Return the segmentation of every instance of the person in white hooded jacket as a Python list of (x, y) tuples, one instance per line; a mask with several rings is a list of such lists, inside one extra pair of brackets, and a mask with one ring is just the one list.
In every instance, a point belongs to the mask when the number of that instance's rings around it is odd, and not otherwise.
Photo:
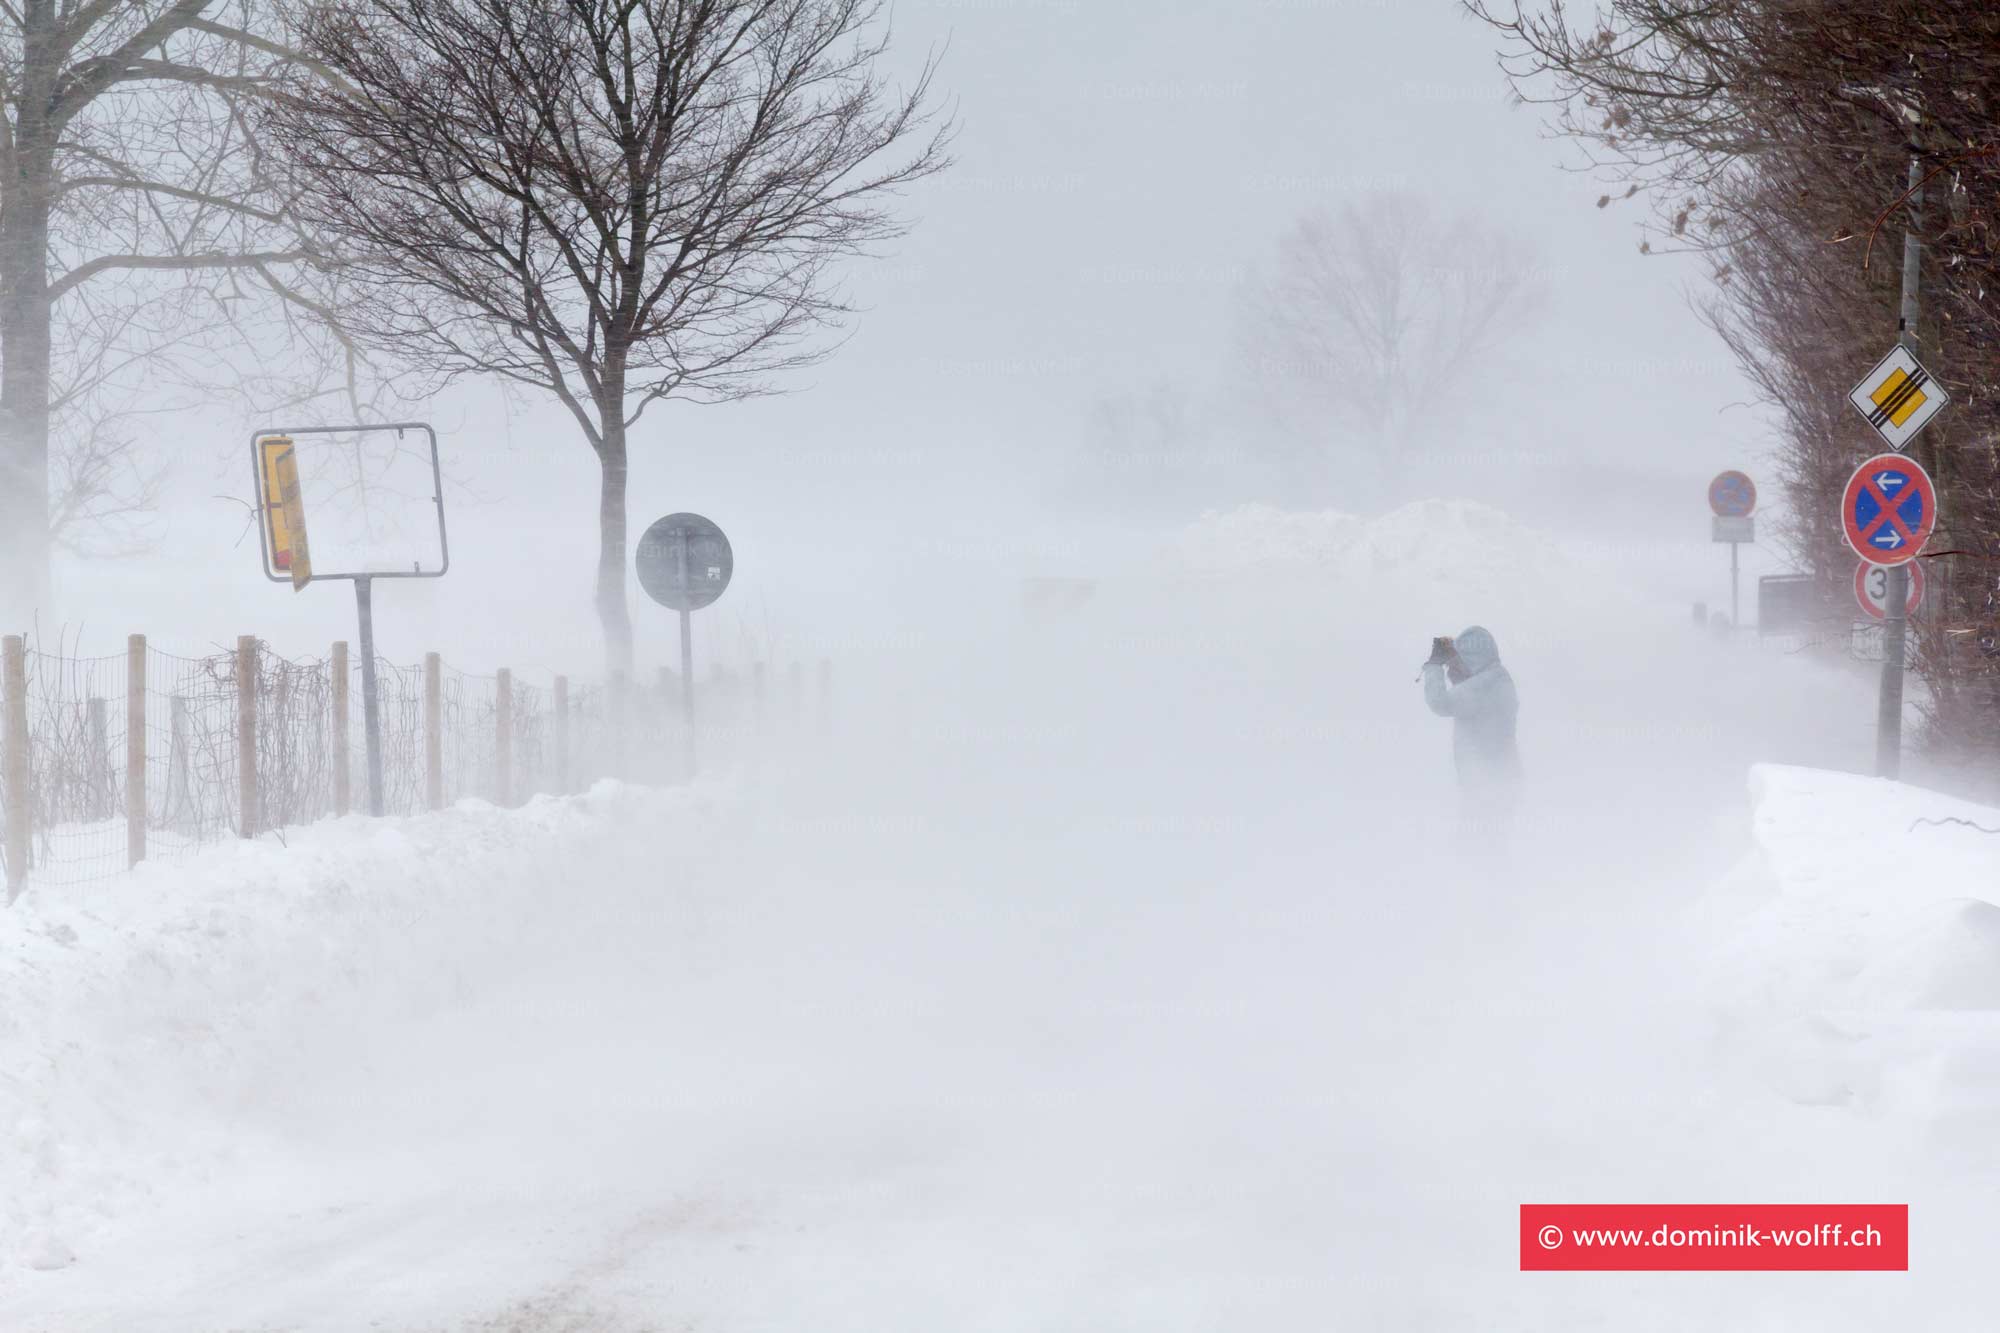
[(1422, 678), (1426, 703), (1434, 713), (1454, 719), (1454, 754), (1464, 815), (1472, 822), (1500, 822), (1510, 815), (1518, 797), (1523, 774), (1515, 737), (1518, 701), (1514, 680), (1501, 662), (1495, 639), (1485, 627), (1471, 626), (1453, 639), (1435, 639), (1431, 658), (1424, 665)]

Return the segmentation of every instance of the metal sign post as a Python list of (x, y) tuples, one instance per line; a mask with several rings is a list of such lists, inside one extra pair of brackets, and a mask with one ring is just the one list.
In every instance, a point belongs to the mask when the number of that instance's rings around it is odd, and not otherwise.
[(1730, 625), (1733, 632), (1740, 622), (1740, 575), (1739, 548), (1742, 543), (1755, 541), (1755, 520), (1751, 517), (1756, 504), (1756, 489), (1753, 481), (1743, 472), (1731, 470), (1718, 474), (1708, 486), (1708, 498), (1713, 515), (1712, 541), (1729, 543), (1731, 554), (1731, 606)]
[(1888, 573), (1884, 622), (1884, 658), (1878, 698), (1877, 775), (1891, 779), (1899, 777), (1904, 686), (1908, 581), (1906, 567), (1898, 565), (1890, 568)]
[[(1921, 549), (1936, 524), (1936, 497), (1928, 474), (1914, 462), (1882, 454), (1858, 468), (1843, 497), (1841, 518), (1849, 543), (1863, 559), (1888, 568), (1884, 591), (1884, 655), (1878, 702), (1877, 773), (1891, 779), (1899, 775), (1907, 615), (1910, 592), (1907, 564)], [(1907, 216), (1896, 347), (1849, 394), (1850, 403), (1893, 450), (1906, 449), (1948, 402), (1948, 395), (1915, 357), (1922, 244), (1919, 235), (1923, 173), (1914, 150), (1908, 164)]]
[(1740, 623), (1739, 566), (1739, 553), (1741, 542), (1731, 540), (1729, 544), (1731, 555), (1730, 571), (1731, 577), (1731, 626), (1732, 632)]
[[(680, 643), (680, 665), (684, 738), (684, 771), (692, 777), (697, 766), (696, 750), (691, 622), (692, 608), (684, 598), (678, 608)], [(684, 590), (688, 588), (689, 555), (687, 530), (682, 528), (676, 531), (676, 561), (678, 586)]]
[(380, 737), (380, 706), (372, 611), (372, 576), (360, 576), (353, 579), (356, 595), (362, 673), (364, 726), (370, 814), (378, 818), (384, 813), (382, 760)]
[(653, 523), (641, 537), (635, 555), (635, 570), (643, 590), (656, 602), (679, 612), (681, 677), (685, 771), (691, 778), (696, 768), (695, 723), (691, 613), (714, 602), (723, 594), (733, 574), (733, 551), (723, 531), (709, 519), (693, 513), (674, 513)]
[[(1908, 219), (1905, 234), (1897, 346), (1849, 396), (1854, 406), (1893, 449), (1903, 450), (1946, 404), (1949, 397), (1915, 358), (1922, 242), (1918, 239), (1923, 179), (1919, 158), (1913, 151), (1908, 164)], [(1892, 778), (1899, 776), (1908, 590), (1907, 562), (1923, 544), (1919, 538), (1910, 551), (1890, 564), (1885, 590), (1884, 657), (1878, 704), (1877, 774)], [(1935, 502), (1927, 475), (1923, 475), (1924, 520), (1935, 525)], [(1869, 552), (1857, 544), (1856, 548), (1866, 560)]]
[(1934, 530), (1937, 519), (1935, 488), (1927, 472), (1915, 460), (1896, 454), (1881, 454), (1864, 462), (1853, 472), (1842, 494), (1840, 517), (1845, 540), (1861, 559), (1887, 568), (1884, 591), (1884, 660), (1879, 693), (1877, 771), (1880, 776), (1897, 777), (1900, 763), (1905, 633), (1909, 592), (1907, 563), (1918, 555)]
[[(362, 676), (364, 725), (370, 815), (384, 814), (383, 770), (379, 691), (372, 611), (372, 582), (378, 578), (439, 578), (448, 571), (450, 561), (442, 495), (441, 469), (435, 433), (427, 423), (402, 423), (270, 429), (253, 433), (252, 448), (259, 508), (258, 528), (266, 578), (302, 589), (310, 582), (347, 579), (355, 584)], [(295, 436), (355, 434), (391, 430), (400, 439), (406, 431), (422, 431), (428, 443), (433, 505), (436, 511), (439, 565), (428, 570), (419, 563), (407, 570), (321, 571), (311, 566), (306, 537), (306, 505), (297, 466)]]

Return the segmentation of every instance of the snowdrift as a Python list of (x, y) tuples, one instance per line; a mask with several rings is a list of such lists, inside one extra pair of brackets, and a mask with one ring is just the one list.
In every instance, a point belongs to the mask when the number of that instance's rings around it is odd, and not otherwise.
[[(1174, 559), (1187, 574), (1233, 575), (1258, 571), (1270, 576), (1318, 567), (1377, 580), (1398, 597), (1483, 601), (1545, 607), (1555, 600), (1582, 612), (1657, 602), (1683, 615), (1694, 600), (1726, 609), (1728, 559), (1708, 538), (1705, 512), (1691, 511), (1686, 537), (1671, 540), (1597, 528), (1551, 531), (1529, 526), (1494, 506), (1464, 499), (1430, 498), (1372, 517), (1332, 510), (1300, 512), (1260, 503), (1207, 514), (1181, 531), (1173, 547)], [(1753, 616), (1757, 574), (1770, 571), (1777, 556), (1752, 548), (1745, 553), (1743, 592), (1745, 623)]]
[(1181, 532), (1176, 550), (1186, 570), (1223, 573), (1336, 565), (1358, 574), (1387, 575), (1400, 584), (1437, 584), (1459, 594), (1493, 593), (1544, 580), (1572, 581), (1584, 577), (1584, 568), (1549, 537), (1523, 526), (1498, 509), (1468, 500), (1426, 499), (1372, 518), (1338, 511), (1288, 511), (1262, 503), (1207, 514)]
[[(438, 814), (406, 819), (344, 818), (208, 851), (180, 864), (149, 863), (94, 888), (39, 886), (0, 919), (0, 1287), (15, 1264), (50, 1270), (70, 1264), (96, 1231), (153, 1196), (199, 1188), (219, 1170), (256, 1171), (260, 1144), (243, 1134), (242, 1109), (276, 1127), (326, 1109), (278, 1105), (300, 1051), (346, 1034), (390, 1030), (456, 1002), (469, 987), (510, 971), (524, 952), (553, 947), (591, 922), (630, 924), (660, 907), (601, 887), (657, 881), (626, 861), (693, 825), (716, 792), (647, 790), (608, 782), (579, 797), (538, 799), (512, 811), (469, 800)], [(650, 841), (605, 835), (635, 825), (655, 831)]]
[(2000, 1109), (2000, 811), (1901, 783), (1813, 769), (1758, 765), (1749, 776), (1755, 850), (1717, 889), (1707, 904), (1717, 936), (1713, 984), (1730, 1018), (1737, 1052), (1762, 1067), (1770, 1084), (1793, 1100), (1929, 1118)]

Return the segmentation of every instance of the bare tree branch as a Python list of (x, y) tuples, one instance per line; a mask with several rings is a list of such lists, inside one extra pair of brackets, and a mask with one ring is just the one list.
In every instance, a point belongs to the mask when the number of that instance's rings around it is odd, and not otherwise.
[(624, 506), (629, 431), (650, 404), (675, 397), (714, 402), (768, 391), (773, 375), (818, 360), (829, 349), (813, 338), (847, 313), (828, 276), (834, 259), (861, 256), (903, 229), (889, 206), (899, 188), (945, 168), (951, 127), (930, 110), (932, 67), (928, 62), (911, 89), (894, 94), (875, 69), (887, 41), (875, 0), (564, 0), (546, 5), (474, 0), (448, 5), (388, 0), (363, 17), (335, 2), (309, 4), (303, 26), (305, 53), (335, 76), (293, 96), (260, 101), (259, 121), (286, 145), (309, 184), (294, 204), (317, 231), (340, 238), (340, 278), (364, 298), (345, 309), (362, 344), (416, 360), (440, 380), (477, 373), (547, 390), (575, 418), (600, 470), (598, 603), (614, 668), (629, 665)]
[[(291, 93), (319, 77), (293, 44), (278, 0), (87, 0), (0, 8), (0, 369), (0, 614), (46, 601), (49, 542), (95, 550), (78, 525), (129, 517), (130, 503), (102, 503), (104, 479), (150, 468), (112, 468), (106, 450), (144, 448), (140, 404), (209, 398), (219, 392), (263, 405), (317, 400), (331, 382), (351, 402), (380, 393), (380, 375), (361, 393), (355, 346), (327, 323), (339, 310), (327, 297), (340, 271), (293, 204), (297, 190), (287, 160), (264, 153), (242, 107)], [(125, 485), (119, 492), (134, 504), (149, 488)]]

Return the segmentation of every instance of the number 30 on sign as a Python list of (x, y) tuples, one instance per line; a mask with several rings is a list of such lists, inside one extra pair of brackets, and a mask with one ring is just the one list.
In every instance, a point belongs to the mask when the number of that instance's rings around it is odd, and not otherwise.
[[(1889, 568), (1863, 561), (1856, 565), (1854, 584), (1858, 606), (1868, 616), (1877, 620), (1886, 619)], [(1912, 561), (1908, 567), (1909, 571), (1906, 615), (1914, 615), (1922, 605), (1925, 594), (1926, 577), (1921, 563)]]

